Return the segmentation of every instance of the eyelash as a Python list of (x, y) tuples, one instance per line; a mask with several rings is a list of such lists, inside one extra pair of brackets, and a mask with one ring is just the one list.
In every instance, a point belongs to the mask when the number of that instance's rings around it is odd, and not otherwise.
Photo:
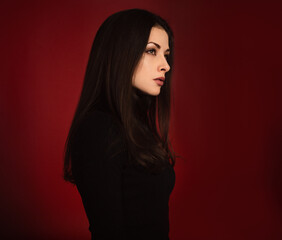
[(156, 55), (156, 50), (154, 49), (149, 49), (145, 51), (148, 52), (146, 53), (152, 54), (153, 51), (155, 53), (152, 55)]
[[(156, 55), (156, 50), (154, 49), (150, 49), (146, 50), (146, 52), (147, 53), (151, 54)], [(165, 55), (166, 60), (168, 60), (169, 56), (170, 55)], [(152, 53), (153, 50), (154, 53)]]

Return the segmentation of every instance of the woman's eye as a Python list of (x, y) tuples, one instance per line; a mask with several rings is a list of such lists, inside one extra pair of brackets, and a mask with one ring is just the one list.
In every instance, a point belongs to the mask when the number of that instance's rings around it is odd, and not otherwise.
[(147, 53), (151, 54), (156, 55), (156, 53), (155, 49), (150, 49), (146, 51)]
[(166, 60), (168, 60), (169, 56), (170, 55), (165, 55)]

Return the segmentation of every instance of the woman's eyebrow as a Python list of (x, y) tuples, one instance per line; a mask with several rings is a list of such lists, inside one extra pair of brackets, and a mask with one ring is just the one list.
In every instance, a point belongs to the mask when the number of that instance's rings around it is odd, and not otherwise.
[[(160, 45), (154, 42), (148, 42), (148, 44), (150, 43), (154, 44), (159, 50), (161, 48)], [(164, 52), (170, 52), (170, 49), (168, 49)]]

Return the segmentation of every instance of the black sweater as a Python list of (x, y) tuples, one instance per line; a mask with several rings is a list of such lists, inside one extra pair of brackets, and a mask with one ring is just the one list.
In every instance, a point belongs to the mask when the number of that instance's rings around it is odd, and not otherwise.
[(128, 158), (125, 141), (120, 128), (113, 116), (106, 112), (96, 110), (89, 113), (82, 122), (79, 127), (72, 145), (71, 158), (72, 156), (72, 169), (77, 188), (81, 196), (83, 203), (89, 222), (89, 229), (94, 240), (102, 240), (106, 239), (117, 240), (168, 240), (169, 224), (168, 207), (169, 197), (175, 182), (175, 174), (173, 168), (169, 165), (165, 170), (158, 174), (151, 174), (142, 167), (138, 167), (128, 164)]

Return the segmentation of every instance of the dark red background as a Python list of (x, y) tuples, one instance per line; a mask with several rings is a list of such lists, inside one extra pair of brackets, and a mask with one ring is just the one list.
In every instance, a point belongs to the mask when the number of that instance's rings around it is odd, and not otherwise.
[(1, 16), (1, 74), (0, 97), (1, 129), (0, 156), (1, 160), (0, 177), (1, 234), (10, 239), (89, 239), (88, 224), (79, 195), (74, 187), (62, 180), (63, 147), (79, 95), (91, 45), (97, 29), (110, 14), (119, 10), (138, 7), (150, 10), (163, 16), (171, 25), (175, 34), (174, 102), (171, 137), (176, 151), (181, 156), (176, 165), (176, 183), (170, 203), (171, 240), (196, 240), (247, 240), (254, 239), (275, 240), (282, 239), (282, 104), (281, 63), (281, 6), (278, 1), (219, 1), (199, 0), (191, 1), (143, 0), (135, 3), (129, 0), (117, 1), (70, 0), (66, 1), (35, 1), (0, 1)]

